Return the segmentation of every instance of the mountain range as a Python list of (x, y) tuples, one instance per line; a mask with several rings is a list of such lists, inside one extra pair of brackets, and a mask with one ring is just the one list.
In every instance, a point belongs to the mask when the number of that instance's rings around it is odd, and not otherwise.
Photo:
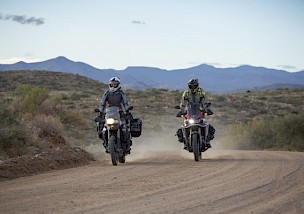
[(82, 62), (76, 62), (61, 56), (56, 58), (40, 62), (31, 63), (19, 62), (12, 64), (0, 64), (0, 71), (27, 70), (42, 70), (49, 71), (64, 72), (76, 74), (97, 80), (103, 83), (107, 83), (109, 78), (116, 76), (120, 78), (122, 82), (122, 87), (134, 89), (158, 89), (181, 90), (187, 88), (187, 81), (192, 78), (198, 78), (201, 86), (204, 90), (212, 92), (226, 93), (253, 90), (273, 89), (280, 88), (304, 87), (304, 71), (294, 72), (293, 73), (281, 70), (245, 65), (233, 68), (218, 68), (204, 64), (197, 66), (184, 69), (167, 70), (151, 67), (128, 67), (124, 70), (104, 69), (99, 69)]

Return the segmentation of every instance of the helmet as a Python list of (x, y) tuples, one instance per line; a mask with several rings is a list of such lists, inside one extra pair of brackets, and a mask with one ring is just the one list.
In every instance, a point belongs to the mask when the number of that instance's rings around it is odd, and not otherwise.
[(115, 92), (121, 87), (119, 87), (120, 83), (120, 79), (117, 77), (113, 77), (109, 79), (109, 87), (110, 91)]
[(194, 78), (193, 78), (189, 80), (188, 83), (188, 87), (191, 91), (192, 93), (199, 85), (198, 79)]

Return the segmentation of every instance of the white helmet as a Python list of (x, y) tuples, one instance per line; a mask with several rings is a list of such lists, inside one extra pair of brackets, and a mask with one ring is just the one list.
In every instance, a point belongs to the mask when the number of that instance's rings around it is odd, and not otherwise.
[(113, 77), (109, 79), (109, 88), (112, 92), (116, 92), (120, 87), (119, 88), (120, 83), (120, 79), (117, 77)]

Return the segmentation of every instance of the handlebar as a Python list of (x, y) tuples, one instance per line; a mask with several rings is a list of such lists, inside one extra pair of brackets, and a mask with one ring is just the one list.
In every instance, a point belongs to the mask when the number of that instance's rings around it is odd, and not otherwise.
[[(127, 114), (128, 114), (130, 110), (133, 110), (133, 106), (128, 106), (130, 107), (126, 110)], [(95, 108), (94, 110), (97, 114), (98, 112), (102, 113), (99, 108)]]

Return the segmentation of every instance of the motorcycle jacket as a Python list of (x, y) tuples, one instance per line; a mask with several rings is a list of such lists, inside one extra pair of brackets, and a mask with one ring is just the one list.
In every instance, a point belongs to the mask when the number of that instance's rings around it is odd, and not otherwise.
[(104, 110), (107, 104), (108, 107), (115, 106), (119, 107), (120, 110), (122, 110), (122, 105), (127, 112), (129, 108), (127, 98), (123, 91), (120, 88), (114, 92), (110, 90), (106, 91), (102, 97), (101, 102), (100, 112), (104, 112)]
[(190, 89), (188, 89), (185, 91), (184, 92), (181, 99), (180, 107), (182, 112), (184, 113), (185, 111), (185, 107), (186, 107), (188, 102), (195, 103), (199, 103), (203, 104), (205, 101), (205, 92), (199, 87), (195, 89), (192, 93)]

